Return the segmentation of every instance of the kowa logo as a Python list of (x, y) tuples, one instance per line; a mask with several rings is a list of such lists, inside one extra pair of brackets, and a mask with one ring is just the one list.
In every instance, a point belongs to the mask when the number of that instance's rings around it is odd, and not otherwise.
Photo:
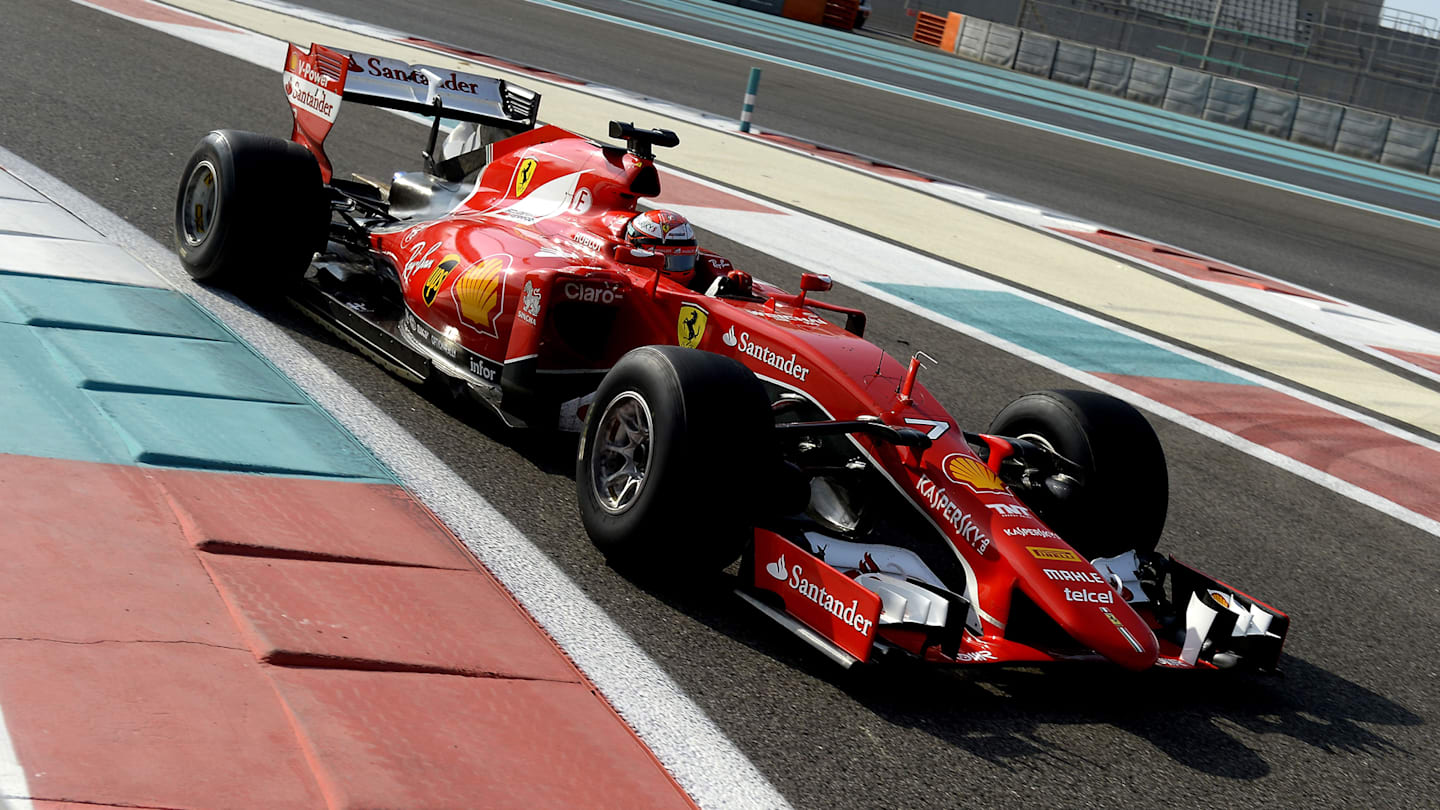
[(786, 582), (790, 588), (865, 636), (870, 636), (873, 626), (873, 622), (861, 615), (857, 598), (847, 606), (817, 583), (813, 583), (803, 576), (803, 568), (799, 563), (790, 568), (787, 576), (784, 554), (779, 559), (767, 565), (766, 570), (773, 579)]

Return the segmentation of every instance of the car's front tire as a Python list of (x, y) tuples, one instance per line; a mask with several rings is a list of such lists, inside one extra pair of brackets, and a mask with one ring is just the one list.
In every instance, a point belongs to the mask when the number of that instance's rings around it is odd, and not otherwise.
[(647, 346), (630, 351), (606, 375), (589, 410), (578, 455), (576, 482), (581, 519), (594, 544), (616, 565), (649, 572), (673, 564), (689, 570), (721, 570), (739, 556), (765, 506), (766, 482), (780, 466), (769, 400), (757, 377), (737, 361), (716, 354), (670, 346)]
[(192, 277), (207, 284), (243, 291), (271, 291), (302, 276), (315, 252), (324, 247), (329, 220), (329, 208), (318, 164), (304, 147), (289, 141), (238, 130), (219, 130), (208, 133), (197, 146), (182, 173), (175, 208), (175, 246), (181, 262)]
[(1028, 393), (1004, 408), (991, 422), (989, 434), (1033, 440), (1076, 463), (1084, 470), (1084, 485), (1066, 500), (1059, 500), (1043, 489), (1021, 494), (1022, 500), (1069, 544), (1089, 559), (1119, 554), (1129, 550), (1153, 551), (1162, 533), (1168, 508), (1168, 476), (1163, 449), (1152, 427), (1136, 409), (1115, 397), (1093, 391), (1059, 390)]

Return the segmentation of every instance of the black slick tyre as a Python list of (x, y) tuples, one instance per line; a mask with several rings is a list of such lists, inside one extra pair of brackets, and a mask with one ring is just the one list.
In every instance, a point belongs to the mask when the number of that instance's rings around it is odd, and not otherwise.
[(678, 565), (689, 570), (720, 570), (736, 559), (750, 538), (766, 492), (766, 482), (780, 465), (769, 400), (759, 380), (739, 362), (716, 354), (670, 346), (645, 346), (627, 353), (604, 378), (589, 411), (578, 455), (576, 482), (580, 514), (588, 535), (614, 565), (643, 574)]
[(1004, 408), (991, 422), (989, 434), (1028, 439), (1042, 443), (1085, 469), (1084, 487), (1062, 502), (1044, 491), (1021, 495), (1026, 504), (1075, 549), (1090, 559), (1119, 554), (1129, 550), (1153, 551), (1162, 533), (1168, 508), (1168, 476), (1163, 449), (1152, 427), (1138, 411), (1125, 402), (1103, 393), (1075, 390), (1029, 392)]
[(204, 283), (245, 292), (272, 291), (302, 277), (314, 253), (324, 247), (330, 215), (327, 198), (317, 162), (305, 148), (291, 141), (237, 130), (219, 130), (208, 133), (197, 146), (182, 174), (176, 198), (175, 246), (182, 263), (192, 277)]

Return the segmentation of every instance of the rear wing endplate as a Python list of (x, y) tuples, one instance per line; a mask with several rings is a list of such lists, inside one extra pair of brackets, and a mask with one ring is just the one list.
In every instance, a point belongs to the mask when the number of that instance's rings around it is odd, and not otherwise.
[(428, 65), (411, 65), (400, 60), (349, 50), (332, 48), (315, 43), (308, 52), (291, 43), (284, 73), (286, 92), (296, 119), (292, 139), (306, 146), (317, 157), (326, 183), (333, 173), (322, 144), (334, 122), (340, 99), (427, 116), (477, 123), (515, 134), (533, 129), (537, 122), (540, 94), (501, 80)]

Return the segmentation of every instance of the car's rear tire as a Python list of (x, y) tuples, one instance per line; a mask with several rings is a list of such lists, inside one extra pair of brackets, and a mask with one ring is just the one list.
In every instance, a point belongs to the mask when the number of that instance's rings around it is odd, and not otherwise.
[(603, 379), (588, 413), (577, 461), (577, 495), (582, 522), (593, 542), (615, 565), (648, 574), (663, 566), (694, 570), (722, 570), (739, 556), (764, 508), (768, 482), (780, 466), (769, 400), (759, 380), (739, 362), (716, 354), (670, 346), (647, 346), (628, 352)]
[(330, 213), (317, 161), (302, 145), (281, 139), (233, 129), (209, 132), (199, 143), (183, 171), (176, 199), (175, 220), (175, 246), (182, 263), (192, 277), (207, 284), (251, 292), (275, 290), (302, 276), (315, 252), (324, 248)]
[(1163, 449), (1152, 427), (1136, 409), (1119, 399), (1098, 392), (1073, 390), (1031, 392), (1010, 403), (991, 422), (989, 434), (1036, 440), (1081, 466), (1085, 472), (1084, 486), (1066, 500), (1058, 500), (1045, 490), (1022, 495), (1022, 500), (1075, 549), (1088, 558), (1111, 556), (1130, 550), (1153, 551), (1162, 533), (1168, 507), (1168, 476)]

